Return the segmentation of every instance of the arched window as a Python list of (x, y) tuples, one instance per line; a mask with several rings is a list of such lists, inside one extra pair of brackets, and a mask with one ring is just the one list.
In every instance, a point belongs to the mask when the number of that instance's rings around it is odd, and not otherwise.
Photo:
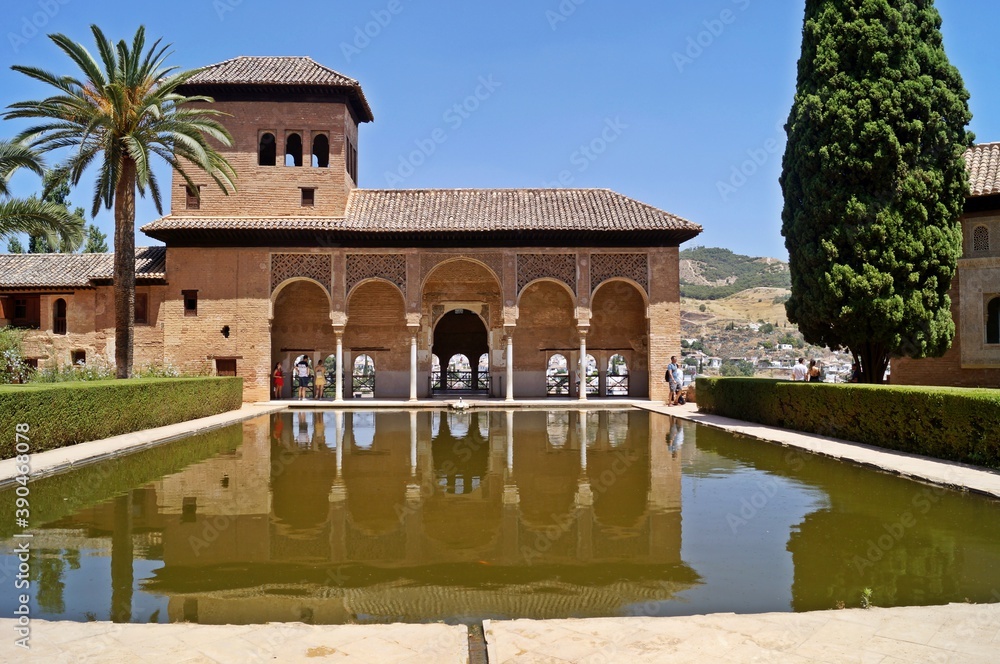
[(441, 366), (439, 357), (436, 355), (432, 355), (431, 378), (431, 390), (439, 390), (443, 389)]
[(291, 133), (286, 137), (285, 156), (285, 166), (290, 166), (301, 167), (303, 163), (303, 148), (301, 136), (297, 133)]
[(375, 379), (375, 364), (373, 359), (368, 355), (364, 354), (357, 357), (354, 362), (353, 371), (352, 391), (355, 397), (370, 398), (374, 397)]
[(588, 354), (586, 357), (586, 364), (584, 370), (586, 378), (586, 390), (588, 395), (599, 395), (599, 373), (598, 364), (594, 356)]
[(276, 141), (275, 136), (271, 133), (265, 133), (261, 135), (259, 145), (258, 164), (261, 166), (276, 166)]
[(567, 362), (565, 357), (560, 354), (554, 354), (549, 359), (546, 372), (546, 381), (547, 395), (552, 396), (569, 396), (569, 378)]
[(351, 420), (351, 430), (353, 447), (362, 450), (370, 450), (373, 448), (376, 431), (376, 417), (374, 412), (355, 412), (350, 414)]
[(67, 315), (67, 305), (65, 300), (60, 298), (55, 301), (53, 309), (53, 333), (59, 335), (63, 335), (67, 334), (67, 323), (66, 319)]
[(561, 411), (551, 411), (547, 412), (546, 431), (547, 442), (550, 447), (560, 449), (564, 448), (568, 442), (569, 432), (569, 411), (563, 410)]
[(477, 385), (477, 389), (482, 390), (486, 390), (490, 389), (490, 374), (489, 357), (488, 353), (482, 353), (478, 362)]
[(615, 353), (609, 360), (607, 379), (607, 396), (627, 396), (629, 391), (628, 370), (627, 362), (624, 356)]
[(329, 168), (329, 140), (327, 136), (323, 134), (319, 134), (313, 137), (312, 154), (312, 163), (313, 167), (322, 168)]
[(445, 385), (446, 389), (453, 390), (469, 390), (473, 389), (472, 380), (472, 369), (469, 358), (463, 354), (456, 354), (450, 358), (446, 372)]
[(995, 297), (990, 300), (987, 306), (986, 343), (991, 344), (1000, 344), (1000, 297)]
[(973, 232), (973, 251), (978, 253), (983, 252), (988, 252), (990, 247), (989, 234), (989, 229), (985, 226), (981, 225), (976, 227)]
[(327, 379), (328, 385), (335, 385), (337, 368), (336, 355), (334, 354), (329, 354), (323, 361), (322, 369)]

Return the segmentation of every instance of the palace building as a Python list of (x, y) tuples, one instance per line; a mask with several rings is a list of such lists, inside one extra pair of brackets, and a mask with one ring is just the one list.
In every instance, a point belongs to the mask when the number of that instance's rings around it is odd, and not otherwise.
[(1000, 143), (978, 144), (966, 152), (965, 158), (970, 175), (971, 190), (962, 219), (963, 251), (950, 292), (952, 315), (956, 325), (956, 336), (951, 348), (943, 357), (917, 360), (905, 358), (892, 360), (891, 382), (895, 384), (954, 386), (963, 387), (1000, 387)]
[[(699, 225), (609, 190), (546, 189), (371, 190), (358, 188), (359, 125), (374, 119), (360, 84), (305, 57), (239, 57), (205, 68), (182, 88), (182, 94), (211, 96), (235, 142), (221, 151), (238, 173), (238, 192), (225, 197), (204, 174), (194, 172), (198, 193), (174, 173), (170, 214), (141, 228), (165, 246), (137, 248), (135, 364), (170, 364), (184, 372), (242, 376), (246, 401), (269, 399), (272, 368), (279, 362), (285, 375), (284, 396), (291, 396), (293, 364), (302, 356), (328, 376), (329, 397), (415, 398), (464, 393), (501, 398), (620, 396), (665, 399), (664, 367), (680, 349), (678, 246), (702, 232)], [(115, 354), (111, 254), (0, 256), (0, 323), (31, 328), (25, 351), (38, 366), (60, 366)]]

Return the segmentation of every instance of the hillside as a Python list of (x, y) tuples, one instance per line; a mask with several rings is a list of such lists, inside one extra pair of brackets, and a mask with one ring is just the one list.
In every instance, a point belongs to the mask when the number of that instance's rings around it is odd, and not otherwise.
[(730, 364), (740, 357), (754, 366), (758, 375), (786, 377), (796, 357), (818, 358), (832, 370), (843, 371), (844, 357), (829, 350), (804, 343), (796, 325), (788, 322), (784, 305), (790, 294), (790, 275), (787, 263), (771, 258), (757, 258), (736, 254), (727, 249), (697, 247), (680, 252), (681, 312), (681, 338), (691, 341), (683, 352), (687, 364), (699, 366), (704, 373), (715, 374), (719, 369), (707, 369), (698, 363), (697, 357), (717, 357)]
[(717, 248), (695, 247), (680, 251), (680, 280), (682, 296), (702, 300), (719, 300), (751, 288), (765, 288), (790, 289), (790, 274), (787, 264), (777, 259), (753, 257), (737, 254), (727, 249)]

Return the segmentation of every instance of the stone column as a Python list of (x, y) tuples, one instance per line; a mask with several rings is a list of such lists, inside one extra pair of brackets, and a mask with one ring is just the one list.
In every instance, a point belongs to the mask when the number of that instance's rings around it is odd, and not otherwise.
[(418, 354), (417, 350), (418, 334), (416, 329), (410, 328), (411, 333), (410, 354), (410, 374), (409, 401), (413, 402), (417, 401), (417, 360)]
[(580, 434), (580, 463), (581, 471), (585, 471), (587, 467), (587, 442), (588, 438), (587, 419), (587, 415), (586, 411), (578, 411), (580, 422), (579, 430)]
[(513, 333), (513, 327), (507, 328), (506, 341), (506, 378), (507, 380), (505, 401), (513, 401), (514, 397), (513, 382), (514, 373), (513, 369), (514, 361), (512, 333)]
[(579, 390), (578, 399), (581, 401), (587, 401), (587, 388), (586, 384), (587, 376), (587, 359), (586, 330), (579, 330), (580, 342), (579, 381)]
[(334, 414), (334, 418), (336, 430), (335, 434), (336, 440), (336, 463), (337, 477), (340, 478), (342, 472), (343, 462), (344, 432), (344, 425), (343, 421), (344, 413), (338, 409)]
[(417, 412), (412, 410), (409, 413), (410, 452), (410, 458), (411, 476), (415, 478), (417, 466), (417, 438)]
[(339, 331), (335, 331), (336, 345), (336, 365), (337, 369), (335, 385), (335, 402), (343, 402), (344, 377), (343, 348), (343, 334)]

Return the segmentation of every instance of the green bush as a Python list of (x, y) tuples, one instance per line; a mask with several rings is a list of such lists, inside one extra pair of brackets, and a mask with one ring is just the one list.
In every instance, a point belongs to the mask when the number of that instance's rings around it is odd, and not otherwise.
[(890, 449), (993, 468), (1000, 468), (1000, 390), (848, 384), (796, 383), (787, 381), (743, 378), (699, 378), (697, 382), (698, 406), (700, 411), (737, 419), (843, 439)]
[(28, 423), (31, 454), (61, 447), (194, 419), (240, 408), (242, 401), (242, 378), (146, 378), (140, 379), (0, 386), (0, 458), (9, 458), (15, 455), (15, 426), (20, 423)]

